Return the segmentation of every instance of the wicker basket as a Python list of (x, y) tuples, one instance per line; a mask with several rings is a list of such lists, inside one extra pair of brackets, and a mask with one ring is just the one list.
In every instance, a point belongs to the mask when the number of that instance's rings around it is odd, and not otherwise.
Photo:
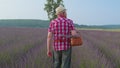
[(81, 36), (79, 37), (71, 38), (71, 46), (81, 46), (83, 43)]

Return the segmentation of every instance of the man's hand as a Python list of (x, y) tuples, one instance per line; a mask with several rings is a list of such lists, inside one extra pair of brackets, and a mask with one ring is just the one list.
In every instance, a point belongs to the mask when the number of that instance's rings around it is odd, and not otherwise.
[(74, 37), (79, 37), (80, 36), (78, 32), (79, 31), (73, 30), (71, 32), (72, 36), (70, 37), (76, 38)]
[(48, 57), (52, 57), (52, 52), (51, 51), (47, 51), (47, 55)]

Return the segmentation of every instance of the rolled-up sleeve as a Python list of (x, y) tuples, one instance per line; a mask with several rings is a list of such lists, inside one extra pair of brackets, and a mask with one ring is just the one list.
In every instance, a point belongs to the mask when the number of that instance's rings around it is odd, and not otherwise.
[(53, 32), (54, 28), (53, 27), (53, 22), (54, 21), (50, 22), (48, 30), (48, 32)]
[(70, 30), (75, 30), (75, 28), (72, 20), (70, 20)]

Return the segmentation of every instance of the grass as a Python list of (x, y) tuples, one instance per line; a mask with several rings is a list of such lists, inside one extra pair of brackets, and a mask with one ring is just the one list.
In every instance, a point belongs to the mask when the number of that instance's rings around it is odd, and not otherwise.
[(5, 52), (4, 53), (0, 53), (0, 64), (7, 65), (11, 65), (12, 60), (10, 59), (12, 58), (9, 53)]
[(0, 45), (2, 45), (7, 41), (5, 41), (2, 39), (0, 39)]
[(34, 47), (34, 45), (28, 44), (29, 45), (25, 45), (23, 48), (23, 51), (26, 52), (33, 47)]
[(96, 60), (88, 60), (90, 59), (87, 60), (85, 59), (81, 62), (79, 67), (82, 68), (89, 68), (87, 67), (92, 68), (96, 68), (97, 62), (94, 61)]

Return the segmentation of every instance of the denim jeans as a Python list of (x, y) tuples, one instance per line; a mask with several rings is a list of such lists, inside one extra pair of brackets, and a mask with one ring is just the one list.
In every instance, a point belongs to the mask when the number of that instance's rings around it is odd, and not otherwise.
[(56, 51), (53, 51), (53, 64), (54, 68), (70, 68), (71, 62), (71, 54), (72, 48), (67, 49), (69, 50)]

